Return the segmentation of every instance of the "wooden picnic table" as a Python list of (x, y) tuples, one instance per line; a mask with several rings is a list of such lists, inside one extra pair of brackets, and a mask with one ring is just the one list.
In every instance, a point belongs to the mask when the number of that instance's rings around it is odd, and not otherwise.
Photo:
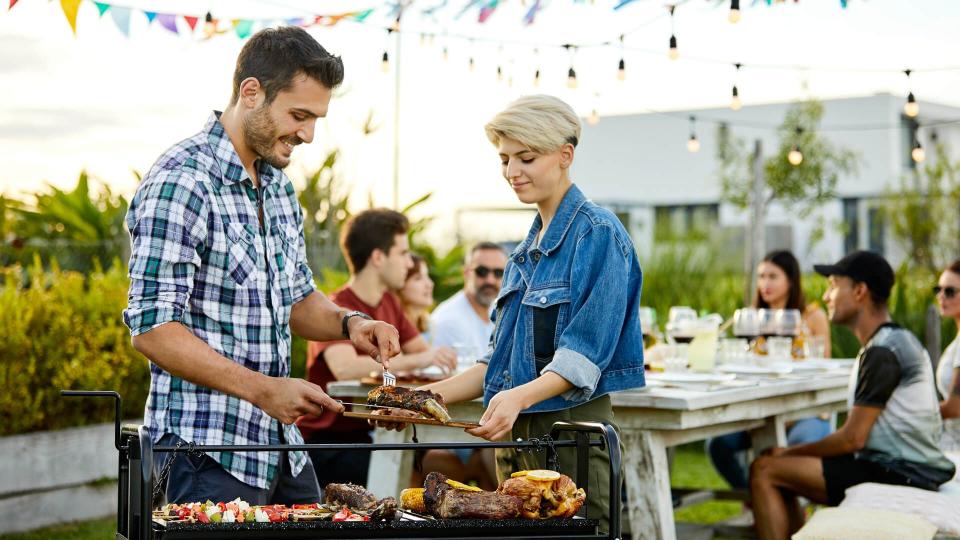
[[(624, 460), (629, 525), (633, 539), (676, 539), (667, 451), (670, 447), (738, 431), (750, 431), (754, 450), (758, 452), (770, 446), (786, 444), (785, 424), (792, 420), (846, 410), (849, 373), (835, 370), (791, 375), (761, 380), (756, 385), (712, 390), (696, 390), (668, 387), (654, 384), (639, 390), (611, 394), (616, 421), (620, 428), (625, 451)], [(369, 471), (368, 488), (380, 496), (395, 495), (408, 486), (413, 460), (412, 452), (373, 452)], [(461, 430), (420, 424), (417, 428), (419, 441), (475, 442), (479, 441)], [(362, 400), (371, 387), (355, 382), (340, 382), (329, 385), (329, 395)], [(478, 420), (483, 411), (482, 403), (478, 400), (450, 406), (451, 417), (460, 420)], [(374, 430), (374, 443), (389, 443), (409, 441), (413, 432), (409, 428), (401, 432)]]

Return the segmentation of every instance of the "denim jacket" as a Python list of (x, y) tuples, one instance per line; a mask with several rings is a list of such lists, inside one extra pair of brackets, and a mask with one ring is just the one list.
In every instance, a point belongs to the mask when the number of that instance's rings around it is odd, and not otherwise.
[(642, 276), (632, 242), (619, 220), (609, 211), (587, 200), (577, 186), (569, 187), (539, 245), (534, 245), (542, 224), (540, 216), (536, 217), (526, 238), (509, 257), (493, 317), (495, 325), (487, 355), (482, 361), (488, 364), (484, 386), (484, 405), (499, 392), (530, 382), (546, 371), (556, 372), (575, 387), (569, 391), (539, 403), (523, 411), (529, 413), (567, 409), (612, 392), (644, 386), (643, 344), (639, 315)]

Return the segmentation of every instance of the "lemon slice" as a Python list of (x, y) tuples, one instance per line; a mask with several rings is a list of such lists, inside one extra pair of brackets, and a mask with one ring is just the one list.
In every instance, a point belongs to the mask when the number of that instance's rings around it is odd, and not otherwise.
[(557, 480), (562, 476), (558, 472), (550, 470), (531, 470), (533, 471), (528, 471), (526, 475), (528, 479), (535, 481), (553, 481)]
[(515, 478), (527, 476), (527, 475), (529, 471), (523, 470), (525, 471), (518, 471), (511, 474), (511, 478)]
[(446, 482), (449, 486), (455, 489), (463, 491), (478, 492), (482, 492), (483, 490), (477, 487), (471, 486), (451, 479), (447, 479)]

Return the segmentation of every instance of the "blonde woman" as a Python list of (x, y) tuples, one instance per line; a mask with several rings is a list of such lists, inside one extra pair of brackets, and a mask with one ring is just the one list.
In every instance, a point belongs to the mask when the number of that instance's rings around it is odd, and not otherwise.
[[(522, 203), (536, 206), (537, 214), (524, 241), (509, 256), (500, 292), (495, 302), (495, 325), (488, 351), (477, 365), (450, 379), (427, 386), (451, 403), (483, 397), (486, 408), (478, 427), (467, 432), (489, 440), (540, 437), (558, 421), (590, 421), (614, 423), (609, 393), (644, 386), (643, 344), (639, 320), (641, 273), (632, 241), (615, 215), (589, 201), (569, 175), (581, 134), (580, 120), (568, 104), (552, 96), (537, 95), (517, 99), (485, 125), (486, 135), (498, 152), (504, 180)], [(609, 506), (609, 460), (605, 450), (591, 448), (588, 517), (601, 519), (601, 528), (606, 531)], [(497, 474), (502, 480), (515, 470), (545, 468), (545, 454), (497, 450)], [(560, 452), (560, 470), (575, 477), (575, 453)]]
[[(940, 442), (940, 448), (945, 451), (960, 452), (960, 337), (953, 340), (943, 352), (938, 365), (936, 377), (938, 389), (943, 399), (940, 406), (940, 412), (943, 419), (943, 431)], [(943, 271), (934, 290), (937, 305), (942, 316), (954, 319), (960, 331), (960, 259), (954, 261)]]

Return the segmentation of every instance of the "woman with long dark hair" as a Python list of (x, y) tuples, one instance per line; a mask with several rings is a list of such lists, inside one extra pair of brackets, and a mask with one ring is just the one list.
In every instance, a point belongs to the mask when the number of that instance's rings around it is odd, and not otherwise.
[[(830, 330), (826, 315), (816, 303), (806, 304), (801, 282), (801, 270), (796, 257), (788, 250), (776, 250), (767, 254), (757, 267), (758, 279), (753, 304), (756, 308), (779, 309), (795, 309), (801, 312), (807, 336), (821, 337), (824, 342), (824, 356), (830, 357)], [(748, 484), (746, 461), (746, 451), (752, 446), (748, 432), (738, 432), (707, 440), (707, 451), (717, 471), (734, 489), (746, 489)], [(788, 441), (789, 446), (820, 440), (830, 433), (830, 424), (825, 418), (812, 417), (799, 420), (787, 427)]]

